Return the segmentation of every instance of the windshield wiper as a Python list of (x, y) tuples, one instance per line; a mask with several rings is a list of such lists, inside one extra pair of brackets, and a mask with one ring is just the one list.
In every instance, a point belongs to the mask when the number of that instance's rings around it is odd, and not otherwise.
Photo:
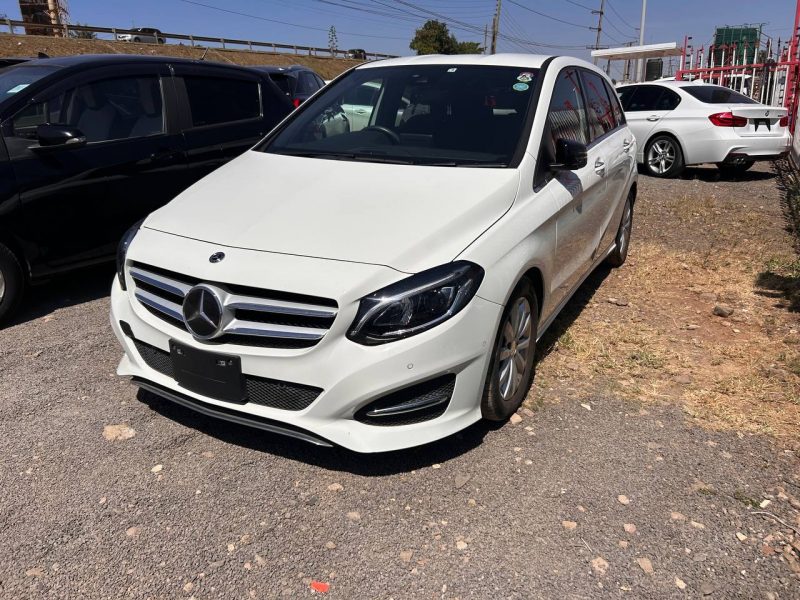
[(327, 152), (306, 151), (294, 150), (282, 150), (275, 152), (277, 154), (300, 157), (320, 158), (340, 160), (351, 160), (355, 158), (355, 155), (351, 153)]

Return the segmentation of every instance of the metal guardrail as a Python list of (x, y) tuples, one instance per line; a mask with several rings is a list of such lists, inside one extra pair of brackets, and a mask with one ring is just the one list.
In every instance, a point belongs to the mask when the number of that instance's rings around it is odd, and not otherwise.
[[(243, 50), (276, 54), (283, 54), (306, 55), (321, 58), (347, 58), (348, 51), (288, 44), (225, 38), (220, 38), (160, 32), (159, 37), (168, 40), (188, 41), (191, 46), (207, 47), (202, 44), (218, 44), (223, 49)], [(57, 26), (44, 24), (27, 23), (17, 20), (5, 19), (0, 22), (6, 25), (11, 35), (16, 34), (15, 28), (33, 27), (54, 29), (63, 32), (62, 37), (69, 38), (71, 32), (85, 32), (112, 35), (115, 41), (117, 34), (126, 34), (141, 35), (142, 32), (129, 29), (113, 28), (66, 24)], [(366, 52), (366, 60), (377, 60), (397, 57), (389, 54)]]

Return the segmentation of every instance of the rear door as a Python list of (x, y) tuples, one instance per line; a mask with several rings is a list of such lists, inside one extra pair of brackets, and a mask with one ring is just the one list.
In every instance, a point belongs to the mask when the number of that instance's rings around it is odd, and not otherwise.
[[(165, 203), (180, 191), (185, 167), (180, 136), (175, 128), (169, 70), (165, 64), (151, 63), (90, 69), (60, 82), (41, 93), (3, 122), (3, 135), (19, 192), (20, 208), (10, 218), (16, 235), (34, 248), (32, 259), (39, 271), (47, 272), (78, 263), (102, 260), (114, 254), (119, 238), (133, 223)], [(36, 130), (43, 123), (67, 125), (81, 130), (88, 141), (84, 146), (38, 149)]]
[(662, 120), (679, 105), (681, 100), (678, 94), (664, 86), (650, 85), (636, 85), (623, 87), (619, 91), (628, 126), (636, 139), (640, 155), (643, 151), (644, 146), (652, 133)]
[(176, 64), (174, 68), (177, 94), (181, 108), (181, 126), (186, 147), (188, 165), (192, 180), (196, 181), (251, 147), (258, 141), (291, 110), (291, 104), (272, 82), (256, 73), (210, 65), (196, 65)]
[[(548, 111), (546, 130), (542, 141), (538, 172), (546, 175), (544, 181), (537, 180), (537, 186), (545, 185), (553, 195), (558, 205), (556, 220), (556, 247), (551, 284), (552, 305), (557, 306), (579, 283), (588, 268), (592, 251), (594, 208), (603, 202), (606, 187), (605, 174), (599, 173), (595, 165), (601, 157), (599, 144), (591, 145), (588, 113), (579, 74), (577, 69), (569, 67), (562, 70), (557, 77)], [(560, 139), (577, 141), (589, 146), (587, 166), (575, 171), (557, 171), (550, 177), (548, 164), (555, 161), (555, 143)]]

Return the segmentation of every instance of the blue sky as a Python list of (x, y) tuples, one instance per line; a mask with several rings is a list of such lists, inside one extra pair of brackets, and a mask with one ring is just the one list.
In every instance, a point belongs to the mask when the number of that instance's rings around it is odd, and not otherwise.
[[(69, 0), (71, 21), (100, 26), (152, 26), (168, 32), (227, 37), (327, 47), (328, 27), (336, 25), (340, 49), (358, 47), (373, 51), (394, 54), (409, 54), (408, 44), (415, 31), (433, 12), (448, 18), (453, 33), (461, 40), (483, 41), (483, 27), (491, 23), (496, 0), (191, 0)], [(648, 0), (646, 42), (682, 41), (684, 35), (692, 35), (696, 46), (710, 41), (715, 26), (765, 22), (765, 32), (785, 39), (791, 32), (796, 0)], [(601, 0), (503, 0), (500, 33), (499, 50), (570, 54), (587, 57), (584, 47), (594, 43), (596, 33), (587, 28), (596, 25), (597, 17), (587, 9), (599, 6)], [(613, 45), (638, 37), (641, 0), (607, 0), (602, 44)], [(19, 19), (17, 0), (0, 0), (0, 13)], [(560, 48), (531, 46), (527, 43), (549, 44)]]

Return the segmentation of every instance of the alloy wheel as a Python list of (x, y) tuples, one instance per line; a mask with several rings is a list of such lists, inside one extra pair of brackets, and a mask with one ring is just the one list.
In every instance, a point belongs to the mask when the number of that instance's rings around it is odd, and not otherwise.
[(668, 139), (662, 138), (651, 145), (647, 157), (649, 167), (654, 172), (660, 175), (667, 173), (672, 167), (676, 159), (676, 149), (674, 143)]
[(516, 299), (513, 309), (509, 313), (503, 328), (503, 340), (498, 349), (498, 388), (503, 400), (508, 400), (514, 396), (522, 383), (528, 361), (528, 356), (531, 349), (532, 324), (531, 305), (525, 297)]

